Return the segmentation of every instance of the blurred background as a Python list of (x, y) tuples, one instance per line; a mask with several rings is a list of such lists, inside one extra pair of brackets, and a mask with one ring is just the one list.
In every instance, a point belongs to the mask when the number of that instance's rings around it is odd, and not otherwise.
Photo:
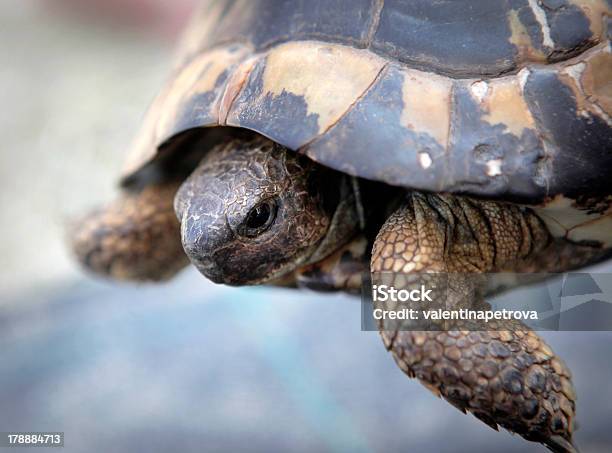
[[(497, 452), (545, 451), (505, 432), (498, 433), (433, 396), (417, 382), (404, 377), (385, 350), (377, 333), (360, 331), (360, 303), (349, 297), (263, 288), (234, 289), (212, 285), (190, 268), (169, 284), (157, 286), (109, 283), (84, 274), (75, 266), (65, 247), (65, 225), (70, 217), (112, 197), (123, 154), (147, 106), (160, 87), (169, 68), (173, 43), (195, 0), (5, 0), (0, 3), (0, 84), (3, 106), (0, 112), (0, 233), (0, 431), (65, 431), (65, 451), (153, 452), (162, 451), (378, 451)], [(565, 332), (544, 335), (574, 371), (579, 403), (577, 442), (583, 452), (611, 451), (612, 333)]]

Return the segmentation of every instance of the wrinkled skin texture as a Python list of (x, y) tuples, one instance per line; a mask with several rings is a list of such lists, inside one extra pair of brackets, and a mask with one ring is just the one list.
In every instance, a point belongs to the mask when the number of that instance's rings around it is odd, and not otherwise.
[[(337, 188), (344, 176), (336, 174), (295, 153), (290, 152), (266, 139), (257, 138), (250, 141), (230, 141), (213, 149), (179, 190), (175, 200), (175, 209), (181, 224), (181, 234), (183, 246), (189, 258), (202, 274), (214, 282), (233, 285), (256, 284), (284, 275), (312, 259), (328, 233), (340, 199), (324, 198), (325, 187), (332, 182)], [(349, 237), (339, 239), (346, 241)]]

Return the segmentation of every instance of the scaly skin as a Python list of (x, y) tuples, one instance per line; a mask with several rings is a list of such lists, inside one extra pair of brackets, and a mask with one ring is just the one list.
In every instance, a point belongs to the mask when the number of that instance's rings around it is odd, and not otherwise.
[[(346, 176), (317, 165), (310, 160), (262, 137), (249, 140), (231, 140), (212, 149), (180, 188), (175, 199), (175, 208), (181, 223), (182, 244), (191, 261), (201, 273), (214, 282), (235, 285), (257, 284), (276, 279), (331, 253), (341, 244), (351, 238), (356, 222), (351, 194), (342, 194), (342, 187), (346, 187)], [(259, 225), (256, 220), (258, 209), (266, 208)], [(320, 249), (324, 249), (325, 255), (320, 255)]]
[[(575, 414), (575, 397), (569, 370), (538, 335), (516, 321), (505, 320), (487, 324), (496, 331), (478, 332), (479, 325), (468, 326), (464, 325), (444, 331), (386, 330), (385, 324), (380, 324), (382, 339), (401, 369), (411, 377), (417, 377), (425, 386), (463, 411), (468, 411), (495, 429), (500, 425), (530, 440), (545, 443), (552, 451), (575, 451), (571, 443)], [(545, 227), (532, 211), (512, 205), (445, 195), (412, 193), (404, 206), (391, 215), (378, 234), (373, 249), (371, 263), (373, 283), (382, 278), (381, 272), (394, 272), (395, 286), (401, 287), (402, 273), (439, 273), (455, 279), (447, 288), (444, 300), (445, 306), (454, 308), (487, 307), (483, 299), (486, 281), (478, 276), (488, 272), (531, 269), (537, 264), (540, 272), (565, 270), (587, 262), (602, 253), (591, 248), (553, 241)]]
[(139, 281), (160, 281), (169, 279), (188, 264), (188, 260), (183, 250), (180, 239), (180, 225), (173, 210), (173, 200), (178, 187), (178, 182), (147, 186), (139, 193), (126, 193), (107, 207), (94, 211), (77, 222), (73, 229), (71, 240), (73, 250), (81, 264), (88, 269), (98, 274), (117, 279)]
[[(237, 285), (264, 283), (304, 286), (316, 289), (354, 291), (360, 287), (362, 271), (366, 270), (372, 227), (378, 225), (378, 216), (370, 215), (363, 232), (359, 226), (358, 198), (348, 187), (346, 176), (321, 167), (263, 138), (231, 140), (212, 149), (176, 194), (175, 207), (181, 226), (172, 212), (172, 201), (178, 185), (152, 186), (137, 194), (129, 194), (103, 211), (98, 211), (84, 220), (74, 238), (75, 250), (83, 264), (96, 272), (122, 279), (158, 280), (170, 277), (187, 263), (180, 239), (190, 259), (203, 274), (217, 282)], [(451, 325), (450, 330), (419, 332), (381, 324), (381, 337), (402, 370), (463, 411), (468, 411), (492, 427), (501, 426), (559, 452), (575, 451), (571, 443), (574, 423), (575, 397), (568, 369), (539, 336), (518, 322), (506, 320), (489, 323), (490, 332), (478, 325)], [(486, 272), (550, 272), (571, 270), (602, 258), (605, 250), (553, 239), (539, 218), (529, 209), (510, 204), (454, 196), (410, 192), (402, 206), (385, 221), (373, 245), (370, 268), (374, 284), (382, 272), (389, 272), (397, 289), (409, 278), (423, 272), (448, 276), (450, 284), (443, 300), (446, 307), (488, 309), (483, 297), (487, 289)], [(397, 197), (383, 197), (387, 208), (396, 205)]]

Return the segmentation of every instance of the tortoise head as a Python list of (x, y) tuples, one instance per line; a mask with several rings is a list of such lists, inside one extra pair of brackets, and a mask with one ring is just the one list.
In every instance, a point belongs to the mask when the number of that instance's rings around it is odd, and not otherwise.
[(202, 274), (214, 282), (233, 285), (256, 284), (279, 277), (307, 263), (316, 255), (334, 220), (341, 198), (336, 179), (345, 177), (317, 164), (306, 158), (262, 137), (247, 139), (235, 139), (222, 144), (211, 150), (197, 168), (183, 184), (175, 196), (175, 210), (181, 223), (181, 235), (183, 247), (189, 258)]

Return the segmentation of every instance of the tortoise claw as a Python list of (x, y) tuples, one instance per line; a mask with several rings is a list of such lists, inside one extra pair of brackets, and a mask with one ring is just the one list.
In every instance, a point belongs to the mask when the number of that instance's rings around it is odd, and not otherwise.
[(551, 437), (544, 442), (548, 449), (556, 453), (579, 453), (579, 451), (574, 444), (561, 436), (556, 435)]

